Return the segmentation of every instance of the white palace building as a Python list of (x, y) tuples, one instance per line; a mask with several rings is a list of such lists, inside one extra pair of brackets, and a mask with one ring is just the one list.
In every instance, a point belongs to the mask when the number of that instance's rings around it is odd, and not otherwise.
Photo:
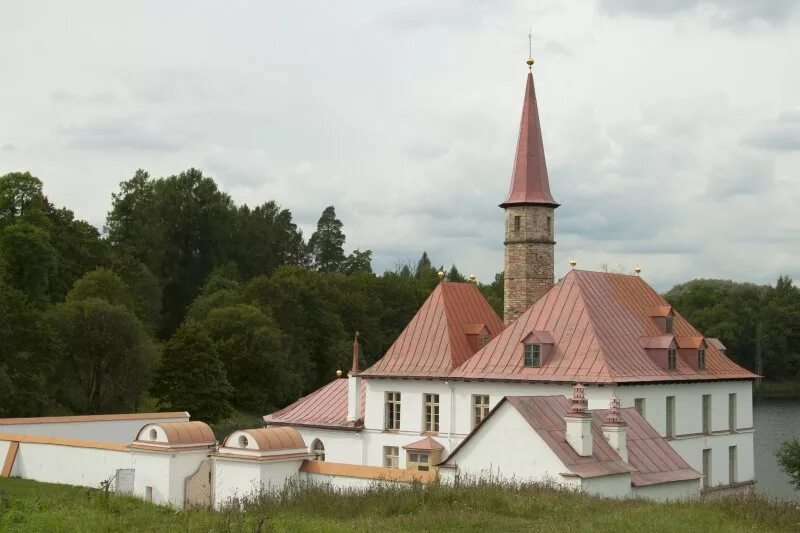
[(505, 210), (504, 320), (497, 315), (474, 283), (440, 282), (383, 357), (364, 371), (360, 367), (357, 334), (350, 372), (264, 419), (266, 427), (235, 431), (220, 444), (206, 423), (189, 420), (189, 413), (155, 413), (0, 420), (0, 475), (95, 487), (108, 480), (113, 488), (159, 504), (220, 506), (264, 488), (281, 488), (290, 480), (320, 482), (357, 489), (374, 483), (457, 482), (484, 479), (518, 482), (548, 482), (608, 497), (636, 496), (660, 500), (688, 498), (704, 493), (752, 489), (754, 482), (752, 384), (756, 376), (729, 360), (719, 339), (704, 337), (639, 276), (572, 270), (555, 284), (553, 268), (556, 203), (550, 191), (532, 73), (528, 76), (511, 187), (501, 207)]
[(549, 480), (609, 496), (687, 497), (702, 490), (748, 488), (754, 484), (752, 386), (755, 375), (729, 360), (719, 339), (704, 337), (639, 276), (574, 270), (554, 284), (554, 211), (558, 207), (550, 191), (532, 73), (528, 75), (512, 182), (505, 202), (505, 324), (473, 283), (440, 282), (385, 355), (372, 366), (360, 371), (356, 338), (351, 372), (264, 419), (269, 426), (292, 426), (302, 435), (319, 461), (439, 472), (444, 477), (511, 479), (519, 481)]

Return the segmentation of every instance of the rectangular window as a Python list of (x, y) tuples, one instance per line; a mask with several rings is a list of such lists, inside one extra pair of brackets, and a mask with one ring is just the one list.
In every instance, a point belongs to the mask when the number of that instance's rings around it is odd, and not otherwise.
[(729, 410), (728, 425), (729, 431), (734, 432), (737, 428), (737, 397), (736, 393), (729, 393)]
[(524, 363), (526, 367), (541, 367), (541, 345), (537, 344), (524, 344)]
[(670, 334), (673, 333), (674, 323), (674, 317), (671, 315), (667, 315), (665, 321), (665, 329), (666, 333)]
[(706, 350), (702, 348), (698, 350), (698, 353), (697, 358), (698, 356), (697, 365), (699, 370), (705, 370), (706, 366)]
[(386, 395), (385, 429), (390, 430), (396, 430), (400, 429), (400, 424), (401, 394), (398, 392), (387, 392)]
[(674, 437), (675, 433), (675, 396), (666, 396), (666, 437)]
[(521, 227), (521, 217), (519, 216), (515, 216), (514, 219), (514, 231), (519, 231)]
[(473, 395), (473, 428), (476, 426), (487, 416), (490, 409), (489, 404), (489, 395)]
[(399, 447), (395, 446), (383, 446), (384, 454), (384, 466), (392, 468), (399, 468)]
[(703, 483), (703, 487), (706, 488), (711, 486), (711, 449), (703, 449), (702, 456), (702, 469)]
[(426, 471), (430, 470), (430, 456), (428, 453), (408, 452), (407, 468), (409, 469), (422, 471)]
[(668, 349), (668, 362), (667, 360), (668, 366), (668, 371), (672, 371), (676, 370), (676, 349)]
[(634, 401), (634, 406), (637, 412), (638, 412), (644, 419), (646, 415), (645, 410), (645, 399), (643, 398), (635, 398)]
[(424, 431), (431, 433), (438, 433), (439, 429), (439, 394), (424, 394)]
[(705, 434), (709, 434), (711, 431), (711, 395), (702, 395), (702, 432)]
[(548, 216), (546, 220), (546, 224), (547, 232), (548, 236), (552, 235), (552, 217)]
[(729, 446), (729, 483), (732, 484), (737, 482), (737, 446)]

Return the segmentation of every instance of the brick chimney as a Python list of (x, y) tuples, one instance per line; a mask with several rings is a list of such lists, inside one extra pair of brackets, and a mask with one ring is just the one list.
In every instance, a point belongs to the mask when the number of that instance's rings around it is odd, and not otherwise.
[(626, 440), (627, 432), (627, 423), (622, 419), (620, 409), (620, 401), (614, 396), (610, 403), (609, 411), (602, 424), (602, 429), (604, 437), (618, 454), (623, 461), (628, 462), (628, 457)]
[(592, 450), (591, 416), (588, 410), (588, 401), (586, 400), (584, 387), (580, 384), (576, 384), (573, 389), (573, 395), (570, 409), (565, 417), (566, 425), (566, 431), (565, 436), (567, 441), (580, 456), (592, 456)]
[(359, 347), (358, 340), (359, 332), (356, 330), (353, 346), (353, 359), (351, 369), (348, 374), (348, 410), (347, 421), (354, 422), (360, 419), (361, 405), (360, 383), (362, 378), (358, 377), (359, 367)]

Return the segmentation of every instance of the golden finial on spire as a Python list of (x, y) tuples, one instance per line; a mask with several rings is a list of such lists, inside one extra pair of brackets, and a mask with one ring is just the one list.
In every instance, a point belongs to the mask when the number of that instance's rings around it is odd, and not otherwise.
[(444, 272), (440, 270), (437, 274), (438, 277), (441, 282), (444, 279), (445, 275), (445, 273)]
[(640, 266), (638, 265), (636, 265), (634, 269), (635, 272), (637, 276), (640, 275), (640, 274), (642, 270)]
[(533, 32), (529, 31), (529, 54), (528, 58), (526, 62), (529, 68), (529, 71), (532, 71), (532, 65), (534, 64), (534, 60), (532, 56), (532, 33)]
[(570, 259), (569, 263), (573, 269), (577, 264), (577, 260), (575, 258), (571, 258), (573, 259)]

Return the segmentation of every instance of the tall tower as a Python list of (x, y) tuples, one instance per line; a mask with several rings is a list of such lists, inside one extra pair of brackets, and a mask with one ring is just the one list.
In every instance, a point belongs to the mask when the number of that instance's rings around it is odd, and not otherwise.
[(539, 117), (532, 72), (533, 58), (529, 57), (527, 63), (529, 68), (518, 141), (512, 178), (508, 196), (500, 206), (505, 211), (504, 310), (504, 322), (508, 324), (517, 318), (547, 292), (554, 285), (554, 211), (558, 206), (550, 191)]

